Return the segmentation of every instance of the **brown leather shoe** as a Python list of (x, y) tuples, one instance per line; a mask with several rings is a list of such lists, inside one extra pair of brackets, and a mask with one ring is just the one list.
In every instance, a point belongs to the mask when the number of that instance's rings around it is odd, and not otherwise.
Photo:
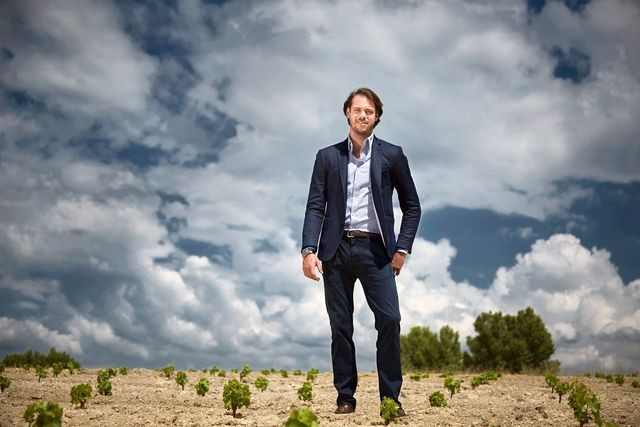
[(397, 416), (400, 417), (405, 417), (407, 415), (403, 408), (399, 408), (398, 411)]
[(347, 414), (355, 412), (353, 406), (347, 403), (343, 403), (338, 405), (336, 410), (335, 413), (338, 414)]

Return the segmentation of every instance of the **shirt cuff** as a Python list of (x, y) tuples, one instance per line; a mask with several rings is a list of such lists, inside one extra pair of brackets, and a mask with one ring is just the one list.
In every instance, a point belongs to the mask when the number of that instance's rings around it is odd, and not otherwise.
[(406, 249), (398, 248), (397, 247), (396, 252), (404, 253), (402, 254), (408, 255), (409, 253)]

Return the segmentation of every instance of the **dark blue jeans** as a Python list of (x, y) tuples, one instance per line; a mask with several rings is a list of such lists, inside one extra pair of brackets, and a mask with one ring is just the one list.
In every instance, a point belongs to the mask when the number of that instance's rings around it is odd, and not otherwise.
[(361, 282), (367, 302), (374, 315), (377, 334), (377, 364), (380, 398), (389, 397), (397, 402), (402, 384), (402, 375), (399, 338), (400, 332), (400, 315), (395, 276), (381, 238), (343, 238), (339, 245), (335, 257), (323, 263), (323, 274), (326, 306), (330, 322), (332, 338), (331, 351), (335, 386), (338, 393), (337, 404), (350, 403), (355, 409), (356, 401), (354, 395), (357, 385), (357, 373), (355, 347), (353, 340), (353, 313), (354, 309), (353, 296), (354, 285), (357, 278)]

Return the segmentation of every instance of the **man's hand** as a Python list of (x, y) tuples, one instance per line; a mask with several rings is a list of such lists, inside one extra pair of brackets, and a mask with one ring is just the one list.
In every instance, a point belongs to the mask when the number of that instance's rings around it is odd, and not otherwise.
[(302, 263), (302, 267), (304, 275), (312, 280), (319, 281), (320, 277), (316, 274), (315, 270), (317, 266), (318, 271), (322, 274), (323, 273), (322, 266), (322, 262), (318, 258), (316, 254), (312, 253), (306, 255)]
[(394, 273), (397, 277), (399, 275), (402, 268), (404, 264), (406, 256), (406, 254), (402, 252), (396, 252), (393, 257), (391, 264)]

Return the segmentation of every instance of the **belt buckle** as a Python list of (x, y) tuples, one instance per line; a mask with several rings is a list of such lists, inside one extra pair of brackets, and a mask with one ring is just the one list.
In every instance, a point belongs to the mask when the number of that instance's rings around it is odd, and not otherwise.
[(353, 238), (357, 237), (353, 234), (353, 230), (347, 230), (346, 234), (347, 236), (347, 238)]

